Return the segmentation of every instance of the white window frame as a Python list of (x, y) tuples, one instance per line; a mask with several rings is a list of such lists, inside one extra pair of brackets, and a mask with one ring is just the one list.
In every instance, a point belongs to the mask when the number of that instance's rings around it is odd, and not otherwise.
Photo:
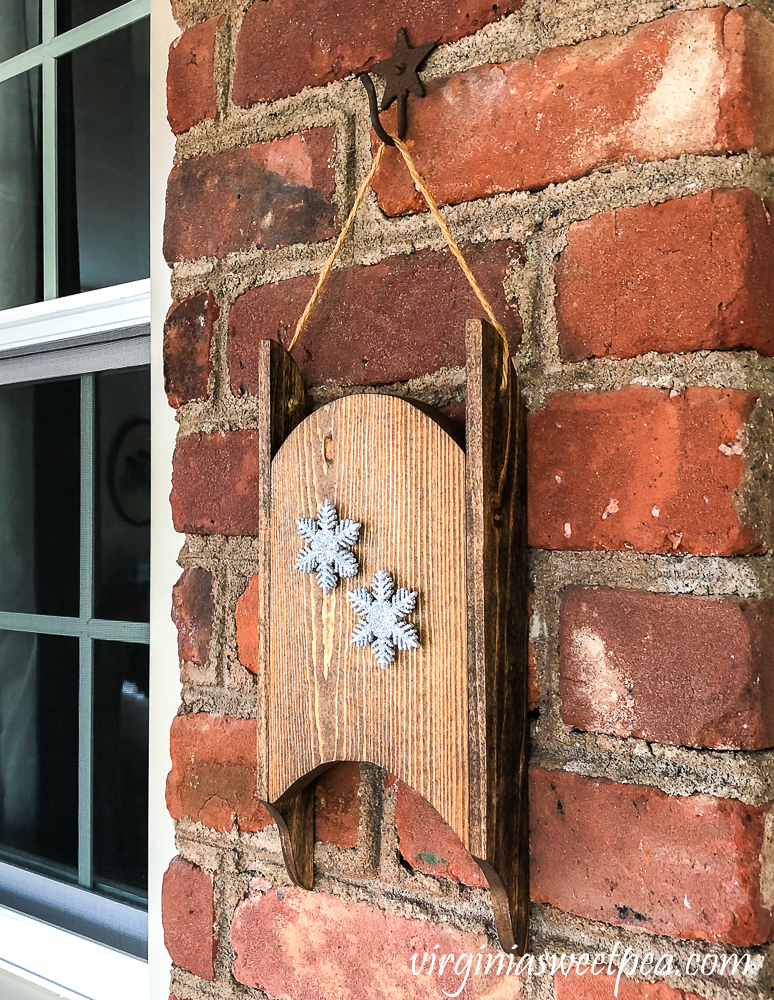
[[(42, 0), (41, 43), (0, 64), (0, 82), (41, 66), (43, 103), (41, 135), (43, 166), (43, 301), (0, 311), (0, 386), (150, 365), (150, 279), (146, 279), (104, 289), (58, 298), (56, 108), (56, 59), (88, 43), (138, 21), (150, 14), (150, 0), (133, 0), (91, 21), (58, 35), (55, 29), (56, 0)], [(147, 913), (80, 887), (0, 861), (0, 969), (40, 990), (43, 997), (52, 995), (82, 1000), (143, 1000), (148, 997), (148, 961), (135, 956), (147, 946)], [(91, 885), (90, 843), (84, 851), (84, 820), (91, 826), (91, 781), (79, 781), (79, 882)], [(127, 623), (126, 639), (148, 641), (148, 627)], [(83, 774), (92, 748), (80, 748), (79, 779)], [(81, 672), (81, 711), (90, 679)]]
[[(132, 955), (147, 946), (147, 916), (143, 911), (92, 892), (0, 861), (0, 899), (17, 898), (26, 912), (0, 904), (0, 968), (25, 981), (65, 997), (87, 1000), (140, 1000), (148, 996), (147, 961)], [(0, 312), (0, 386), (150, 364), (150, 281), (145, 280)], [(83, 781), (82, 776), (91, 773), (91, 746), (83, 740), (79, 749), (79, 877), (86, 884), (91, 883), (90, 844), (84, 848), (84, 838), (91, 830), (91, 780)], [(88, 715), (91, 679), (81, 671), (81, 711)], [(126, 623), (128, 641), (142, 631), (147, 638), (148, 627)], [(57, 914), (57, 925), (31, 913)], [(84, 936), (88, 932), (113, 943), (115, 948)], [(92, 511), (82, 511), (82, 517), (92, 518)]]
[[(5, 357), (59, 349), (105, 339), (108, 333), (117, 338), (147, 335), (150, 318), (150, 278), (119, 285), (0, 311), (0, 349)], [(142, 333), (137, 333), (136, 327), (143, 327)]]
[(11, 58), (0, 63), (0, 83), (36, 68), (41, 68), (42, 106), (41, 139), (43, 170), (42, 207), (43, 275), (43, 296), (45, 300), (54, 300), (59, 295), (58, 280), (58, 174), (57, 139), (57, 59), (87, 44), (147, 17), (150, 13), (150, 0), (133, 0), (86, 23), (59, 34), (56, 31), (56, 0), (41, 0), (41, 43)]
[(2, 939), (2, 954), (0, 968), (18, 979), (45, 990), (44, 997), (51, 993), (74, 1000), (93, 1000), (111, 997), (117, 1000), (135, 1000), (148, 996), (147, 962), (15, 910), (0, 906), (0, 935)]

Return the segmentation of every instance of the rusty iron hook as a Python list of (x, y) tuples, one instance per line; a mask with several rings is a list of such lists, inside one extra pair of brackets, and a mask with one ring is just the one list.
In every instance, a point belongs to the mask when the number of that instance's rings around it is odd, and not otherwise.
[(418, 97), (425, 97), (425, 89), (418, 75), (418, 69), (437, 43), (431, 42), (412, 48), (409, 43), (406, 29), (402, 28), (398, 30), (393, 54), (390, 58), (377, 63), (370, 70), (385, 79), (385, 88), (380, 109), (378, 104), (374, 85), (368, 72), (362, 72), (358, 76), (368, 93), (370, 117), (373, 128), (381, 140), (387, 145), (395, 146), (394, 138), (382, 127), (379, 116), (381, 111), (385, 111), (396, 100), (398, 109), (397, 137), (401, 140), (405, 138), (407, 130), (407, 106), (408, 94), (412, 93)]
[[(379, 116), (378, 101), (374, 84), (367, 72), (363, 72), (358, 75), (358, 79), (362, 82), (368, 94), (370, 119), (374, 130), (383, 143), (390, 146), (396, 146), (393, 138), (382, 126)], [(398, 130), (397, 134), (399, 139), (405, 138), (407, 123), (406, 107), (407, 103), (407, 95), (403, 95), (398, 101)]]

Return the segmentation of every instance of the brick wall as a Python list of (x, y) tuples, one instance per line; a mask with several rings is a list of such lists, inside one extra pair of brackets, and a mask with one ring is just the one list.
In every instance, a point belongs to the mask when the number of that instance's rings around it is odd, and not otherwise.
[[(454, 0), (335, 0), (315, 6), (300, 0), (171, 0), (182, 33), (169, 52), (169, 120), (179, 139), (169, 183), (165, 243), (175, 301), (165, 327), (166, 387), (180, 424), (170, 497), (175, 526), (188, 534), (172, 605), (180, 636), (181, 708), (172, 725), (167, 804), (177, 823), (178, 856), (164, 879), (164, 920), (176, 1000), (436, 997), (455, 990), (461, 978), (410, 975), (411, 954), (493, 951), (492, 909), (479, 870), (435, 812), (411, 789), (370, 765), (338, 764), (316, 785), (316, 893), (290, 888), (282, 866), (277, 831), (255, 797), (256, 739), (255, 639), (257, 494), (255, 341), (267, 337), (287, 342), (373, 154), (365, 94), (352, 74), (389, 55), (397, 27), (408, 26), (413, 44), (441, 39), (425, 70), (428, 98), (410, 103), (409, 145), (508, 332), (528, 406), (532, 622), (532, 951), (609, 952), (615, 944), (679, 956), (743, 949), (757, 957), (753, 976), (658, 974), (625, 979), (618, 994), (629, 1000), (771, 997), (774, 975), (774, 827), (774, 369), (774, 11), (769, 2), (701, 6), (701, 0)], [(394, 153), (388, 152), (334, 276), (295, 352), (315, 404), (373, 388), (433, 404), (464, 423), (463, 323), (479, 309)], [(490, 972), (471, 977), (460, 996), (609, 1000), (611, 980), (558, 974), (518, 983)]]

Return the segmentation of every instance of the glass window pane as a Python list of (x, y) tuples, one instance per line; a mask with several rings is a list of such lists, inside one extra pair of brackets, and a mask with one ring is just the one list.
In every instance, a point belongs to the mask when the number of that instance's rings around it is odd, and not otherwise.
[(60, 294), (65, 295), (144, 278), (149, 275), (149, 27), (146, 19), (82, 47), (58, 61), (59, 142), (59, 230)]
[[(41, 108), (40, 68), (0, 82), (0, 310), (42, 300), (43, 287), (42, 210), (42, 170), (40, 132)], [(5, 27), (0, 19), (0, 38)]]
[(2, 527), (2, 544), (0, 548), (0, 611), (76, 616), (79, 612), (80, 424), (80, 387), (78, 378), (53, 382), (0, 387), (0, 523)]
[(0, 61), (8, 59), (40, 43), (40, 0), (0, 0)]
[(98, 455), (96, 509), (96, 562), (95, 583), (96, 615), (101, 619), (149, 622), (150, 532), (150, 381), (147, 367), (114, 373), (102, 373), (97, 376), (97, 429)]
[(61, 33), (123, 5), (127, 0), (57, 0), (56, 6), (57, 12), (57, 31)]
[(94, 877), (102, 889), (147, 891), (148, 709), (149, 651), (146, 645), (99, 641), (94, 643)]
[(49, 862), (73, 877), (77, 870), (78, 786), (78, 639), (0, 630), (0, 816), (0, 854), (29, 868), (41, 870), (40, 862)]

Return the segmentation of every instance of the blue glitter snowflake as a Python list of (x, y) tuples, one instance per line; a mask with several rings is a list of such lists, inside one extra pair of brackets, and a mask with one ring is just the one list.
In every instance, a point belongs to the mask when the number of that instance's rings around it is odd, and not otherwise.
[(371, 644), (377, 662), (383, 669), (393, 662), (396, 650), (406, 650), (419, 647), (419, 641), (416, 626), (401, 619), (414, 610), (418, 594), (401, 588), (394, 593), (394, 582), (386, 571), (378, 571), (373, 580), (371, 590), (360, 588), (349, 593), (348, 597), (356, 612), (363, 620), (358, 622), (353, 630), (352, 643), (361, 647)]
[(339, 578), (351, 578), (358, 573), (358, 562), (348, 549), (358, 541), (362, 523), (344, 519), (340, 523), (335, 507), (326, 499), (320, 507), (316, 518), (297, 518), (298, 533), (307, 544), (298, 554), (295, 568), (310, 574), (316, 569), (317, 582), (326, 595), (336, 587)]

